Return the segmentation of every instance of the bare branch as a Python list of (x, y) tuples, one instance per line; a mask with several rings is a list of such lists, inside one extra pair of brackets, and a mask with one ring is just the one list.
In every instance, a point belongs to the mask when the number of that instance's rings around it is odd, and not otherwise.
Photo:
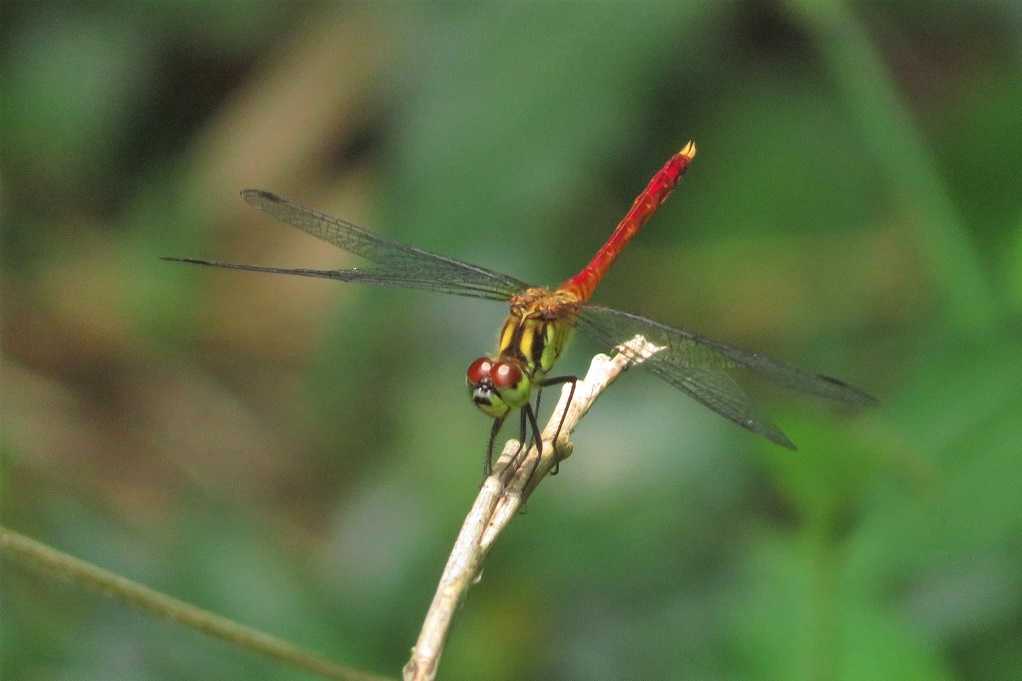
[[(573, 451), (571, 434), (602, 392), (629, 366), (639, 363), (661, 349), (639, 335), (621, 346), (613, 359), (601, 354), (594, 357), (585, 378), (577, 383), (573, 400), (568, 404), (570, 385), (563, 386), (560, 399), (542, 433), (543, 451), (539, 452), (534, 445), (521, 454), (517, 440), (508, 440), (492, 473), (484, 482), (454, 544), (411, 656), (403, 671), (404, 681), (432, 681), (436, 676), (439, 662), (457, 606), (479, 575), (486, 554), (526, 500), (556, 463), (569, 457)], [(552, 440), (565, 409), (567, 410), (556, 449)]]

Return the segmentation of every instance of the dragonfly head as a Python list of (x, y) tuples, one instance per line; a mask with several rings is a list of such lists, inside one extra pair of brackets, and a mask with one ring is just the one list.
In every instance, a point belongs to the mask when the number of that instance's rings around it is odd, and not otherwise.
[(470, 364), (467, 373), (467, 385), (472, 401), (481, 411), (495, 418), (503, 418), (510, 410), (527, 405), (531, 392), (531, 381), (522, 364), (516, 359), (503, 357), (496, 359), (481, 357)]

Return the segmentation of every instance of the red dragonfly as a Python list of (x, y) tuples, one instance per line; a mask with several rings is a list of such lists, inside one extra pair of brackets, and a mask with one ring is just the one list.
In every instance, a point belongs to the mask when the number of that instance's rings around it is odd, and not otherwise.
[(322, 278), (383, 286), (425, 290), (461, 296), (510, 302), (510, 312), (502, 328), (496, 353), (474, 360), (467, 369), (467, 385), (472, 402), (493, 420), (483, 471), (491, 471), (493, 444), (502, 425), (512, 410), (520, 409), (520, 443), (527, 442), (527, 424), (540, 452), (544, 449), (536, 419), (542, 387), (558, 384), (571, 383), (570, 403), (577, 376), (548, 376), (576, 326), (610, 349), (639, 334), (662, 349), (641, 364), (658, 377), (729, 420), (782, 446), (795, 450), (795, 445), (780, 429), (759, 417), (745, 391), (723, 369), (748, 368), (787, 388), (847, 403), (864, 405), (876, 402), (870, 395), (836, 378), (804, 371), (758, 353), (741, 350), (682, 329), (673, 327), (637, 315), (589, 303), (592, 293), (622, 250), (669, 195), (696, 155), (696, 145), (690, 141), (654, 175), (612, 234), (587, 265), (557, 288), (535, 287), (509, 275), (380, 237), (361, 227), (302, 206), (266, 191), (249, 189), (242, 192), (243, 200), (281, 221), (374, 263), (373, 267), (330, 270), (269, 267), (187, 258), (163, 258), (172, 261), (241, 270)]

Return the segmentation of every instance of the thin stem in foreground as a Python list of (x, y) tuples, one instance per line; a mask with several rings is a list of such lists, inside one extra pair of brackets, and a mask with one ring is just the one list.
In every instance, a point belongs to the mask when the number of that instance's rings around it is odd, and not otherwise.
[(387, 678), (339, 665), (281, 639), (238, 623), (174, 598), (104, 569), (61, 552), (12, 530), (0, 525), (0, 552), (20, 564), (40, 572), (62, 576), (75, 583), (112, 596), (131, 606), (179, 623), (241, 647), (270, 657), (276, 660), (324, 677), (344, 681), (387, 681)]

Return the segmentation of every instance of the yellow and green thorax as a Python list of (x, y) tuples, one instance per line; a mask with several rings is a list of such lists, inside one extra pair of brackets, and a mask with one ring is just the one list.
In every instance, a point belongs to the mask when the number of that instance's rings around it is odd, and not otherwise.
[(498, 357), (513, 357), (520, 360), (531, 380), (540, 379), (550, 371), (571, 337), (574, 326), (574, 319), (580, 304), (576, 296), (568, 292), (559, 290), (551, 291), (541, 288), (532, 288), (512, 298), (510, 312), (500, 332), (498, 348)]

